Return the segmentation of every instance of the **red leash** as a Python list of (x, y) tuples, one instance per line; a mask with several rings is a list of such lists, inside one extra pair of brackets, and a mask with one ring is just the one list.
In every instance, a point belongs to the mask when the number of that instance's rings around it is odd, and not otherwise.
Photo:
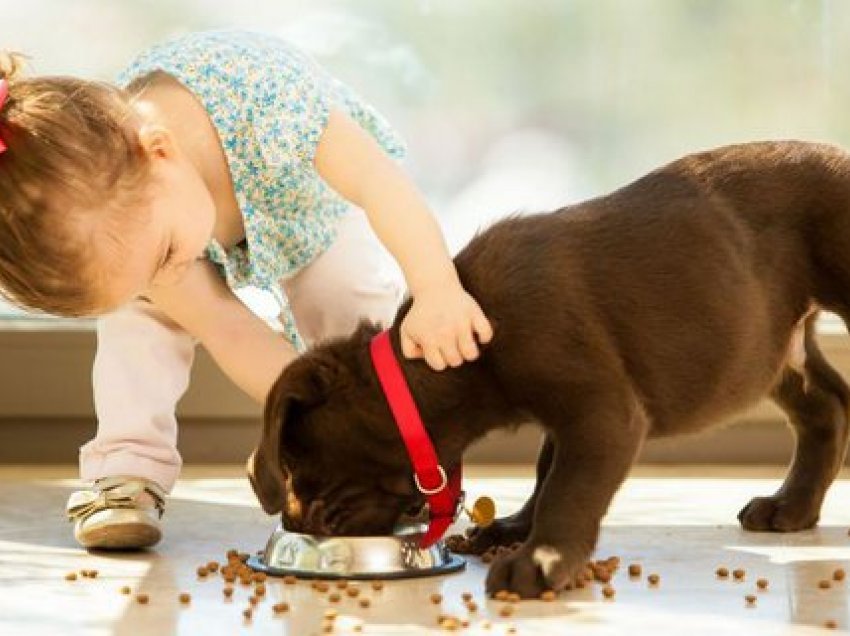
[(419, 491), (426, 496), (429, 508), (429, 528), (419, 543), (422, 548), (429, 547), (441, 538), (456, 517), (462, 497), (461, 487), (462, 469), (461, 464), (448, 476), (440, 464), (432, 443), (422, 421), (399, 364), (393, 352), (389, 332), (385, 330), (376, 335), (370, 342), (370, 354), (384, 394), (404, 442), (414, 470), (414, 480)]

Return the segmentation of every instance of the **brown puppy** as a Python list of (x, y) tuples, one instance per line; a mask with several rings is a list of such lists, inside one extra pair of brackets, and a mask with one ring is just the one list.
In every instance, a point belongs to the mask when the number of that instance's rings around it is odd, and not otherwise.
[[(848, 387), (817, 350), (813, 327), (817, 307), (850, 317), (850, 156), (832, 146), (795, 142), (769, 142), (726, 147), (680, 159), (607, 196), (550, 213), (503, 220), (476, 238), (454, 259), (464, 285), (494, 322), (495, 336), (478, 361), (439, 373), (400, 356), (397, 328), (410, 303), (401, 308), (391, 329), (393, 345), (444, 468), (452, 470), (468, 445), (492, 429), (535, 420), (547, 431), (534, 492), (524, 509), (472, 537), (475, 550), (522, 539), (523, 547), (493, 564), (487, 580), (487, 591), (507, 589), (528, 597), (565, 585), (590, 556), (610, 500), (624, 479), (644, 439), (692, 432), (722, 421), (768, 395), (785, 410), (796, 433), (797, 449), (785, 483), (774, 496), (754, 498), (738, 515), (746, 530), (795, 531), (815, 525), (823, 498), (844, 458), (848, 433)], [(270, 393), (253, 476), (256, 492), (268, 513), (284, 510), (286, 524), (308, 530), (346, 534), (387, 534), (401, 513), (423, 502), (413, 483), (410, 462), (369, 360), (368, 343), (377, 328), (363, 324), (352, 337), (321, 345), (288, 366)], [(310, 503), (308, 512), (298, 510), (298, 502)]]

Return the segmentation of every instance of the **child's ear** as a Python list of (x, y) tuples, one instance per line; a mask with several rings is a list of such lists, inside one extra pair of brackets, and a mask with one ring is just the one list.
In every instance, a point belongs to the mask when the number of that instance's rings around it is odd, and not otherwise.
[(153, 123), (143, 123), (138, 132), (139, 142), (144, 152), (151, 158), (162, 158), (169, 159), (174, 157), (177, 153), (177, 146), (173, 135), (170, 130), (161, 125)]

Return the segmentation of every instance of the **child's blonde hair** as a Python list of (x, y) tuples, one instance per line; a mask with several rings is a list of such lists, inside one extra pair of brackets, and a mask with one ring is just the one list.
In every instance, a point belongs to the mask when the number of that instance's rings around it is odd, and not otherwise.
[(7, 148), (0, 156), (0, 296), (24, 308), (65, 316), (90, 315), (106, 309), (98, 293), (98, 285), (109, 273), (93, 264), (92, 253), (96, 248), (95, 229), (99, 240), (105, 235), (119, 241), (124, 224), (116, 222), (133, 202), (138, 203), (142, 184), (148, 173), (148, 161), (140, 145), (128, 96), (120, 89), (106, 83), (61, 76), (22, 78), (23, 55), (0, 52), (0, 79), (7, 81), (8, 97), (0, 107), (0, 138)]

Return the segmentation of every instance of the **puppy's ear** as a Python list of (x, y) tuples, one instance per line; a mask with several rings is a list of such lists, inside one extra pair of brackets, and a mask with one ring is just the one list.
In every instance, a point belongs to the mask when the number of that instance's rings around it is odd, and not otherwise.
[(286, 489), (287, 476), (282, 462), (281, 448), (284, 443), (291, 452), (302, 446), (302, 436), (298, 434), (300, 416), (307, 408), (323, 403), (338, 380), (342, 369), (340, 364), (330, 356), (324, 356), (311, 352), (294, 361), (283, 372), (270, 391), (266, 401), (263, 418), (264, 424), (260, 443), (249, 459), (246, 467), (251, 485), (264, 510), (269, 514), (275, 514), (281, 511), (287, 496)]

